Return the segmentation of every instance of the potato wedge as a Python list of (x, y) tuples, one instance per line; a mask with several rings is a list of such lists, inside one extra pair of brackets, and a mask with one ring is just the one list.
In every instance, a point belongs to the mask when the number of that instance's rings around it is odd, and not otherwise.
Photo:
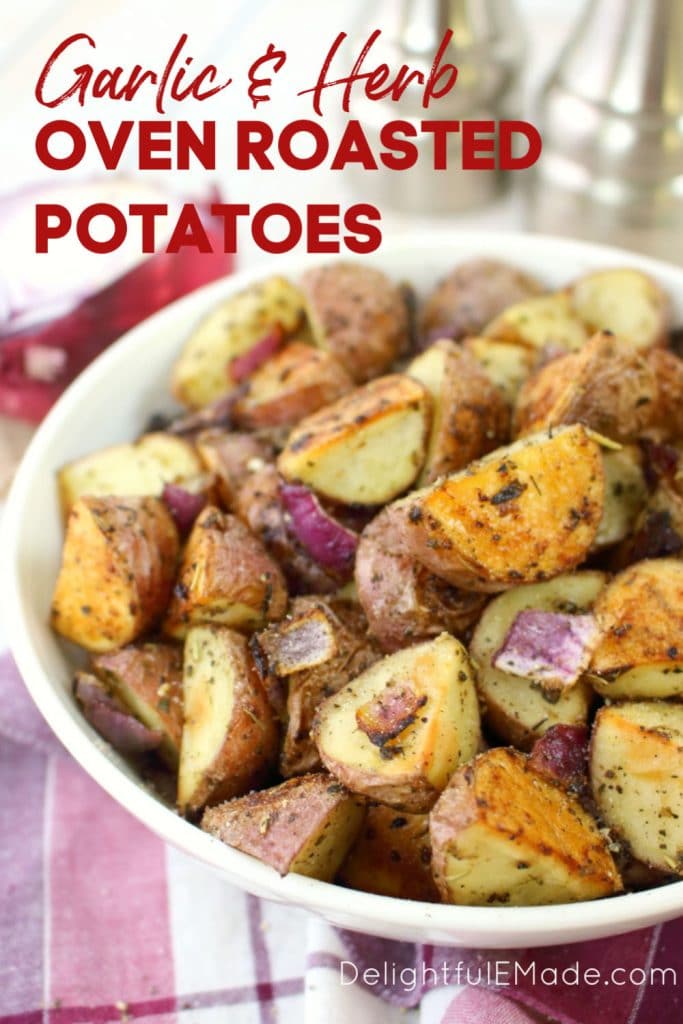
[(302, 274), (300, 284), (306, 300), (306, 307), (314, 339), (320, 348), (330, 351), (357, 383), (363, 383), (387, 371), (395, 360), (407, 349), (409, 342), (409, 314), (405, 296), (400, 288), (379, 270), (361, 263), (340, 261), (311, 269)]
[(578, 424), (525, 439), (491, 454), (466, 469), (400, 501), (407, 551), (434, 573), (464, 589), (496, 592), (521, 583), (541, 581), (569, 570), (582, 562), (593, 544), (604, 509), (604, 475), (600, 445)]
[(475, 259), (461, 264), (454, 269), (438, 284), (425, 301), (420, 320), (420, 331), (423, 336), (433, 341), (439, 338), (463, 339), (469, 335), (478, 335), (488, 323), (506, 308), (540, 293), (542, 289), (540, 282), (534, 278), (505, 263), (489, 259)]
[(119, 753), (126, 757), (137, 757), (159, 751), (163, 736), (162, 731), (150, 729), (125, 707), (99, 678), (92, 674), (80, 671), (76, 673), (73, 682), (73, 693), (84, 717), (100, 736)]
[(605, 822), (628, 847), (633, 856), (651, 867), (683, 875), (683, 725), (683, 705), (656, 701), (643, 701), (607, 706), (600, 709), (595, 720), (590, 749), (590, 773), (594, 797)]
[(215, 623), (245, 630), (258, 629), (264, 622), (277, 620), (284, 614), (287, 603), (287, 590), (282, 572), (259, 541), (236, 517), (209, 506), (202, 511), (196, 521), (184, 550), (176, 584), (163, 626), (166, 635), (182, 640), (192, 624)]
[(543, 583), (515, 588), (498, 596), (487, 605), (474, 631), (470, 647), (470, 655), (475, 666), (477, 688), (486, 723), (499, 739), (525, 750), (530, 750), (535, 740), (556, 724), (584, 725), (587, 721), (592, 701), (591, 687), (582, 679), (574, 686), (559, 693), (547, 691), (532, 680), (509, 674), (493, 667), (493, 660), (519, 612), (529, 609), (557, 612), (585, 613), (592, 608), (604, 587), (607, 578), (602, 572), (582, 571), (569, 575), (564, 575)]
[(177, 801), (180, 812), (192, 816), (204, 807), (240, 795), (267, 782), (275, 766), (278, 742), (277, 728), (265, 693), (248, 651), (246, 638), (228, 628), (219, 626), (196, 626), (189, 631), (184, 646), (183, 692), (184, 716), (179, 762)]
[(612, 895), (622, 890), (620, 877), (605, 840), (594, 821), (575, 797), (531, 770), (525, 756), (509, 748), (495, 748), (479, 756), (458, 770), (432, 810), (430, 820), (434, 877), (444, 901), (464, 905), (496, 905), (527, 906), (588, 900)]
[(420, 485), (428, 484), (443, 475), (455, 472), (509, 440), (510, 416), (508, 406), (498, 390), (483, 371), (475, 358), (454, 342), (444, 339), (437, 342), (417, 357), (408, 365), (406, 372), (422, 383), (431, 396), (433, 413), (426, 460), (420, 478)]
[(271, 276), (231, 296), (211, 311), (199, 324), (187, 340), (181, 354), (172, 371), (171, 390), (176, 399), (190, 408), (201, 408), (227, 392), (239, 382), (231, 371), (231, 362), (260, 344), (264, 337), (274, 331), (281, 331), (285, 336), (293, 333), (302, 322), (304, 309), (303, 296), (297, 288), (283, 277)]
[(616, 698), (673, 697), (683, 695), (683, 560), (662, 558), (639, 562), (618, 574), (605, 589), (596, 603), (595, 611), (602, 633), (601, 641), (593, 656), (591, 668), (591, 682), (602, 695)]
[(431, 871), (431, 852), (428, 816), (402, 813), (380, 804), (369, 804), (361, 831), (338, 872), (337, 881), (349, 888), (396, 898), (438, 903), (439, 895)]
[(182, 678), (183, 674), (182, 651), (179, 647), (160, 643), (145, 643), (98, 655), (91, 660), (92, 671), (106, 683), (116, 698), (148, 728), (161, 733), (162, 737), (159, 752), (172, 770), (177, 768), (183, 720)]
[(527, 299), (508, 307), (479, 332), (489, 338), (520, 345), (535, 350), (547, 349), (563, 351), (574, 351), (582, 348), (592, 332), (588, 330), (580, 316), (573, 310), (569, 296), (564, 291)]
[(458, 641), (444, 633), (434, 640), (388, 655), (322, 704), (317, 713), (312, 733), (324, 766), (353, 791), (405, 811), (420, 813), (429, 809), (457, 766), (475, 754), (480, 742), (479, 710), (471, 670), (466, 651)]
[(379, 513), (363, 531), (356, 554), (355, 575), (358, 598), (367, 618), (370, 630), (385, 651), (391, 652), (410, 644), (436, 636), (444, 631), (461, 636), (477, 619), (486, 600), (486, 595), (454, 587), (419, 564), (415, 558), (402, 549), (403, 541), (399, 512), (391, 505)]
[(607, 270), (590, 272), (581, 277), (568, 289), (567, 296), (572, 312), (594, 331), (610, 331), (633, 344), (638, 349), (647, 349), (665, 342), (670, 324), (670, 304), (668, 298), (653, 278), (639, 270), (615, 268)]
[(197, 451), (206, 469), (215, 476), (220, 500), (226, 509), (234, 510), (238, 491), (249, 477), (271, 462), (274, 456), (273, 449), (267, 442), (252, 434), (213, 429), (200, 433), (196, 440)]
[(641, 466), (641, 458), (639, 449), (633, 445), (616, 450), (603, 450), (602, 455), (605, 480), (605, 496), (603, 513), (593, 545), (596, 551), (624, 540), (632, 530), (647, 499), (647, 486)]
[(490, 380), (498, 389), (507, 403), (513, 406), (521, 387), (533, 369), (537, 357), (532, 349), (484, 337), (471, 337), (463, 341), (463, 348), (476, 359)]
[(286, 480), (302, 482), (326, 497), (347, 504), (377, 505), (389, 501), (414, 483), (424, 461), (431, 417), (431, 401), (425, 387), (407, 375), (395, 374), (379, 378), (353, 391), (333, 404), (306, 418), (293, 431), (276, 464)]
[(69, 514), (60, 570), (52, 600), (51, 624), (58, 633), (92, 652), (109, 651), (134, 641), (157, 623), (168, 602), (173, 584), (179, 545), (178, 534), (172, 518), (164, 503), (154, 497), (108, 498), (82, 497), (75, 502)]
[(320, 773), (298, 777), (273, 788), (254, 793), (207, 810), (201, 822), (202, 829), (225, 843), (266, 863), (281, 874), (296, 873), (326, 881), (332, 880), (362, 825), (364, 810), (363, 803), (328, 775)]
[(354, 382), (334, 354), (294, 340), (280, 350), (250, 376), (245, 393), (237, 399), (233, 408), (234, 421), (239, 427), (254, 430), (270, 427), (292, 427), (305, 417), (330, 404), (354, 388)]
[(92, 453), (63, 466), (57, 473), (60, 502), (65, 518), (74, 504), (81, 496), (103, 497), (112, 495), (125, 497), (138, 496), (160, 496), (166, 483), (180, 483), (202, 472), (202, 465), (191, 444), (182, 438), (159, 432), (145, 435), (136, 442), (116, 445)]

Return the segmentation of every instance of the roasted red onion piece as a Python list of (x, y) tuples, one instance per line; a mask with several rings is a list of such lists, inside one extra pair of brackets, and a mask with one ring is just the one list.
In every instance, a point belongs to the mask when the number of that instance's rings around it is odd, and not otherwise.
[(183, 535), (188, 534), (193, 525), (195, 520), (207, 503), (207, 497), (205, 493), (193, 493), (178, 485), (170, 483), (166, 483), (163, 488), (162, 499), (169, 509), (179, 531)]
[(245, 380), (277, 352), (281, 345), (284, 337), (283, 328), (278, 324), (273, 327), (269, 332), (252, 347), (232, 360), (229, 365), (230, 376), (234, 382), (240, 383)]
[(97, 732), (123, 755), (136, 755), (155, 750), (159, 747), (163, 737), (161, 732), (149, 729), (121, 707), (109, 693), (103, 684), (93, 676), (83, 671), (76, 675), (74, 682), (74, 693), (82, 709), (84, 716)]
[(599, 638), (598, 624), (591, 614), (575, 615), (530, 609), (519, 612), (507, 634), (502, 646), (492, 659), (494, 667), (509, 674), (536, 680), (550, 687), (567, 687), (573, 685), (588, 667), (593, 650)]
[(291, 529), (299, 541), (320, 565), (341, 575), (350, 577), (353, 571), (354, 560), (359, 539), (358, 535), (341, 524), (324, 510), (315, 494), (303, 485), (293, 484), (280, 484), (280, 494), (284, 505), (291, 519)]
[(587, 769), (588, 731), (586, 726), (558, 724), (553, 726), (535, 742), (529, 761), (529, 767), (540, 774), (569, 788), (578, 786), (585, 782)]

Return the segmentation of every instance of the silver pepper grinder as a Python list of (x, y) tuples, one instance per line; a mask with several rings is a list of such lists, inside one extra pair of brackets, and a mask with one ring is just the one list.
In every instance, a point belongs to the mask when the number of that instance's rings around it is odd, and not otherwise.
[[(382, 33), (372, 51), (372, 63), (383, 61), (396, 70), (404, 63), (428, 75), (447, 28), (453, 30), (453, 39), (443, 59), (458, 67), (457, 83), (446, 96), (432, 101), (427, 111), (421, 106), (422, 95), (419, 89), (411, 86), (399, 101), (386, 100), (370, 101), (363, 97), (352, 101), (349, 116), (360, 121), (376, 152), (380, 151), (379, 130), (385, 122), (398, 119), (411, 121), (418, 129), (421, 120), (496, 120), (520, 116), (519, 77), (524, 47), (521, 20), (511, 0), (384, 0), (366, 5), (367, 13), (355, 32), (356, 51), (376, 28)], [(421, 152), (414, 168), (398, 171), (382, 169), (372, 173), (348, 171), (356, 190), (369, 200), (401, 212), (427, 215), (468, 211), (499, 196), (508, 183), (506, 175), (496, 171), (460, 169), (460, 136), (452, 134), (447, 154), (448, 170), (435, 171), (432, 165), (433, 139), (427, 133), (413, 140)]]
[(532, 178), (528, 199), (529, 226), (534, 230), (577, 236), (638, 250), (658, 257), (683, 263), (683, 0), (586, 0), (586, 5), (552, 75), (543, 90), (532, 118), (543, 137), (543, 153)]

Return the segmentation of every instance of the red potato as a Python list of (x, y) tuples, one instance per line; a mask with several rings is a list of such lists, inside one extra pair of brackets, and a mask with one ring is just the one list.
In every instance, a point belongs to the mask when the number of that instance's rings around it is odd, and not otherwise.
[(250, 477), (272, 461), (274, 454), (272, 447), (259, 437), (252, 434), (215, 429), (200, 432), (195, 442), (197, 451), (207, 470), (216, 477), (218, 492), (222, 505), (228, 510), (234, 510), (238, 490)]
[(157, 750), (162, 742), (163, 736), (161, 731), (150, 729), (131, 714), (114, 698), (106, 687), (94, 676), (84, 672), (78, 672), (74, 680), (74, 693), (86, 719), (100, 735), (104, 739), (116, 750), (124, 756), (134, 756)]

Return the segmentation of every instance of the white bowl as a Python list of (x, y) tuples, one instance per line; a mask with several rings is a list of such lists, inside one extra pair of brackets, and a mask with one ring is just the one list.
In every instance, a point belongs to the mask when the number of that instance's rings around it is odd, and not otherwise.
[[(272, 270), (293, 275), (320, 259), (305, 258), (239, 273), (204, 288), (166, 308), (130, 332), (86, 370), (60, 400), (39, 429), (16, 476), (5, 514), (2, 575), (7, 633), (15, 657), (33, 699), (59, 738), (84, 769), (113, 797), (160, 836), (212, 867), (230, 882), (260, 896), (305, 907), (337, 925), (395, 939), (494, 948), (563, 943), (621, 933), (672, 918), (683, 912), (683, 881), (657, 889), (591, 902), (550, 907), (515, 908), (460, 907), (419, 903), (366, 894), (294, 875), (281, 879), (273, 869), (220, 843), (176, 815), (142, 784), (124, 760), (99, 739), (77, 709), (70, 688), (72, 668), (67, 651), (47, 626), (50, 599), (59, 564), (62, 534), (54, 471), (69, 459), (110, 443), (134, 438), (151, 412), (169, 405), (166, 389), (169, 368), (192, 324), (217, 301)], [(620, 250), (533, 235), (454, 233), (451, 240), (440, 234), (414, 234), (384, 248), (369, 260), (398, 279), (407, 280), (423, 291), (454, 264), (477, 255), (501, 258), (537, 275), (551, 287), (566, 283), (581, 272), (606, 266), (631, 265), (652, 273), (673, 297), (676, 323), (683, 322), (683, 270)]]

